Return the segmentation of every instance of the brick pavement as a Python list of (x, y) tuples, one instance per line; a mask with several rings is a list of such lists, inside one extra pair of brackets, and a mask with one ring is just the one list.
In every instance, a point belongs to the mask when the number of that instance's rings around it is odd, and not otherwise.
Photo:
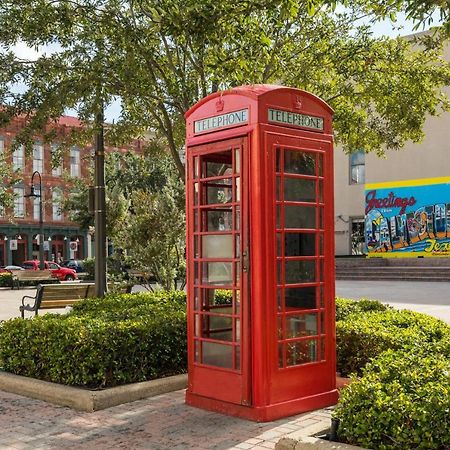
[(34, 449), (93, 449), (97, 450), (116, 449), (186, 450), (190, 449), (209, 450), (244, 449), (262, 450), (273, 449), (278, 440), (290, 433), (321, 422), (326, 428), (330, 423), (330, 408), (267, 423), (256, 423), (205, 411), (184, 405), (184, 389), (167, 394), (114, 407), (109, 409), (92, 413), (79, 412), (66, 408), (0, 391), (0, 449)]

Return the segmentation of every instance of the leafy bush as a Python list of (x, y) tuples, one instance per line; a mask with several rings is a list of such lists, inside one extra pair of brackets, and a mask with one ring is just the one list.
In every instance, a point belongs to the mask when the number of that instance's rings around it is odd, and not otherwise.
[(336, 297), (336, 321), (344, 320), (352, 314), (365, 312), (372, 311), (383, 311), (388, 310), (393, 308), (388, 305), (386, 305), (376, 300), (365, 299), (355, 300)]
[(0, 287), (11, 287), (12, 285), (12, 274), (8, 272), (3, 272), (1, 273), (0, 274)]
[(29, 320), (15, 319), (4, 322), (0, 328), (0, 365), (8, 372), (64, 384), (83, 386), (94, 388), (118, 385), (152, 379), (184, 372), (186, 368), (186, 328), (185, 293), (169, 292), (162, 294), (143, 293), (122, 295), (113, 294), (101, 299), (88, 299), (74, 306), (73, 311), (66, 316), (49, 314)]
[(337, 343), (337, 369), (344, 376), (354, 373), (360, 374), (365, 365), (373, 358), (390, 349), (401, 349), (410, 346), (416, 346), (428, 343), (436, 343), (445, 337), (450, 331), (450, 327), (443, 322), (427, 315), (405, 310), (401, 311), (393, 310), (386, 310), (356, 314), (348, 314), (345, 320), (341, 320), (336, 323)]
[(340, 421), (338, 432), (340, 440), (372, 449), (450, 449), (450, 340), (447, 335), (440, 344), (446, 353), (438, 354), (434, 345), (427, 345), (414, 349), (397, 351), (389, 350), (365, 367), (361, 380), (354, 378), (352, 383), (343, 390), (335, 414)]

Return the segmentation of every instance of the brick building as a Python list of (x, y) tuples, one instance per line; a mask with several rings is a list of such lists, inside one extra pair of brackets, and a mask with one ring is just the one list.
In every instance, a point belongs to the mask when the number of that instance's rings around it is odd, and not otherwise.
[[(76, 224), (70, 221), (65, 213), (60, 210), (60, 198), (70, 187), (64, 181), (64, 172), (73, 177), (87, 177), (92, 158), (93, 147), (82, 148), (75, 146), (65, 153), (60, 167), (52, 167), (52, 151), (56, 150), (58, 143), (44, 144), (41, 136), (35, 135), (32, 155), (26, 155), (23, 146), (11, 153), (10, 147), (15, 137), (24, 124), (24, 119), (18, 117), (6, 127), (0, 129), (0, 150), (12, 164), (14, 169), (22, 171), (22, 181), (14, 186), (15, 197), (13, 211), (0, 211), (0, 266), (11, 265), (19, 265), (25, 260), (39, 258), (39, 248), (37, 238), (39, 231), (39, 198), (27, 198), (26, 194), (30, 194), (31, 178), (34, 171), (38, 171), (42, 178), (42, 190), (44, 237), (44, 255), (46, 260), (74, 259), (83, 259), (91, 255), (90, 235)], [(56, 125), (56, 135), (61, 136), (82, 125), (76, 117), (62, 116)], [(39, 195), (38, 176), (34, 178), (35, 192)], [(135, 141), (133, 149), (139, 151), (141, 141)], [(110, 148), (106, 150), (129, 151), (126, 149)]]

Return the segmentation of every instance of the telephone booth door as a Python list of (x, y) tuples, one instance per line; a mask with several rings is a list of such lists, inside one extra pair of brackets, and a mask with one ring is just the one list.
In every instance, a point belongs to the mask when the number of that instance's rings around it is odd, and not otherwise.
[(248, 285), (249, 279), (247, 213), (247, 138), (243, 137), (189, 148), (188, 164), (189, 170), (188, 181), (191, 185), (189, 190), (188, 207), (194, 213), (188, 217), (188, 254), (190, 280), (188, 333), (190, 337), (189, 365), (193, 369), (189, 381), (188, 398), (190, 393), (207, 397), (214, 391), (216, 400), (243, 405), (250, 403), (249, 329), (248, 325), (249, 315)]

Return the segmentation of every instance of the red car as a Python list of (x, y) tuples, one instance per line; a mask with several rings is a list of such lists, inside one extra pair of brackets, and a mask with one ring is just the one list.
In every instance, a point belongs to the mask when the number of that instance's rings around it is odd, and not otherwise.
[[(52, 262), (44, 261), (45, 269), (49, 269), (52, 273), (54, 277), (58, 278), (61, 281), (72, 281), (78, 279), (76, 272), (72, 269), (67, 268), (59, 266), (57, 263), (50, 261)], [(22, 267), (27, 270), (39, 270), (39, 260), (31, 260), (29, 261), (23, 261)]]

